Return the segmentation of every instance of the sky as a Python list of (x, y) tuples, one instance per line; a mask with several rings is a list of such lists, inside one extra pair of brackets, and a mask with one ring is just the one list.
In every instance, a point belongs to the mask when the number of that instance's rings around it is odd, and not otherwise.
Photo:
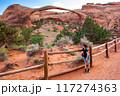
[(70, 9), (79, 9), (83, 6), (81, 5), (85, 5), (87, 3), (96, 3), (94, 4), (98, 3), (102, 3), (102, 4), (110, 2), (120, 2), (120, 0), (0, 0), (0, 16), (2, 14), (9, 5), (16, 4), (20, 4), (20, 5), (29, 7), (33, 8), (37, 8), (42, 7), (47, 5), (51, 5), (65, 8)]

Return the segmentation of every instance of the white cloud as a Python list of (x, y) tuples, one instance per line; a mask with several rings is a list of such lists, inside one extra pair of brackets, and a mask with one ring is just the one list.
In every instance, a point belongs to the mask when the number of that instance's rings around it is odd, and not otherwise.
[(54, 1), (53, 6), (61, 7), (64, 7), (64, 4), (63, 4), (59, 1), (55, 2)]
[(85, 5), (87, 3), (96, 3), (94, 4), (98, 3), (102, 3), (102, 4), (110, 2), (120, 2), (120, 0), (61, 0), (57, 1), (59, 0), (54, 0), (54, 1), (53, 5), (56, 6), (70, 9), (77, 9), (82, 8), (82, 5)]
[(40, 8), (42, 6), (33, 6), (33, 8)]
[[(53, 7), (54, 6), (65, 8), (64, 4), (63, 4), (59, 1), (57, 1), (53, 3)], [(67, 11), (54, 9), (50, 10), (47, 11), (49, 11), (62, 12), (69, 12)]]

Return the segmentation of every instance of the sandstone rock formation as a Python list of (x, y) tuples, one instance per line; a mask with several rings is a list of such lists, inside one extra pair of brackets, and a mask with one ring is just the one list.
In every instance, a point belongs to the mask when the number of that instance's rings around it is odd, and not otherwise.
[[(53, 18), (57, 18), (55, 19), (63, 21), (78, 22), (83, 23), (86, 17), (86, 16), (90, 16), (92, 18), (98, 23), (102, 26), (105, 27), (110, 30), (111, 29), (113, 29), (115, 24), (119, 25), (117, 29), (120, 29), (119, 26), (120, 17), (119, 19), (120, 13), (120, 2), (110, 2), (112, 3), (102, 4), (98, 3), (98, 4), (91, 3), (87, 3), (87, 4), (82, 6), (82, 9), (72, 10), (67, 9), (53, 6), (47, 6), (39, 8), (33, 9), (34, 8), (30, 8), (16, 4), (9, 6), (0, 17), (1, 21), (2, 20), (8, 25), (12, 26), (13, 25), (25, 26), (30, 27), (32, 21), (39, 20), (41, 18), (46, 18), (44, 19)], [(45, 11), (49, 9), (53, 9), (66, 10), (69, 12), (63, 13), (55, 14), (55, 12)], [(81, 19), (82, 21), (79, 20)]]
[(31, 21), (34, 21), (40, 19), (41, 16), (45, 17), (46, 16), (55, 14), (55, 12), (50, 12), (44, 10), (54, 9), (65, 10), (66, 10), (71, 12), (77, 14), (79, 18), (85, 18), (81, 16), (84, 16), (82, 15), (81, 14), (76, 12), (72, 10), (67, 9), (53, 6), (47, 6), (39, 8), (34, 9), (19, 5), (20, 4), (13, 4), (15, 5), (10, 5), (4, 12), (2, 15), (1, 19), (2, 19), (5, 24), (6, 22), (6, 24), (11, 26), (15, 25), (24, 26), (30, 27), (31, 25)]

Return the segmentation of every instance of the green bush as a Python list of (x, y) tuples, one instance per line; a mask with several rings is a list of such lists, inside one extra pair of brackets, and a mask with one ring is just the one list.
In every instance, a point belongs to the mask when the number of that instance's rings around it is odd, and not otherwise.
[(42, 35), (40, 35), (36, 33), (37, 34), (32, 35), (32, 42), (31, 40), (32, 44), (34, 44), (38, 43), (40, 45), (38, 46), (43, 46), (43, 44), (44, 36)]
[(33, 22), (31, 23), (37, 25), (33, 28), (36, 29), (37, 29), (41, 27), (44, 23), (42, 22), (46, 19), (43, 18), (41, 19)]
[(82, 31), (86, 37), (87, 37), (89, 41), (95, 43), (95, 44), (99, 43), (103, 43), (107, 41), (108, 40), (108, 36), (109, 32), (105, 29), (102, 27), (100, 27), (100, 25), (98, 23), (94, 22), (94, 20), (88, 17), (85, 19), (84, 25), (83, 23), (82, 27)]
[(56, 40), (60, 40), (62, 36), (63, 35), (59, 34), (56, 36)]
[(80, 28), (76, 31), (75, 32), (73, 36), (73, 40), (76, 44), (80, 42), (80, 38), (82, 38), (84, 34), (85, 33), (83, 33), (81, 28)]
[(57, 32), (58, 28), (54, 27), (53, 28), (53, 32)]
[(7, 53), (8, 51), (4, 48), (0, 48), (0, 61), (3, 61), (7, 59)]
[(38, 63), (39, 62), (38, 58), (34, 58), (34, 63)]
[(30, 42), (30, 40), (32, 35), (31, 34), (33, 30), (34, 29), (23, 27), (22, 30), (21, 34), (23, 37), (24, 42), (27, 46)]
[(17, 42), (18, 33), (19, 35), (17, 28), (14, 28), (6, 26), (1, 20), (0, 23), (0, 42), (3, 42), (3, 44), (9, 44), (7, 45), (14, 44)]

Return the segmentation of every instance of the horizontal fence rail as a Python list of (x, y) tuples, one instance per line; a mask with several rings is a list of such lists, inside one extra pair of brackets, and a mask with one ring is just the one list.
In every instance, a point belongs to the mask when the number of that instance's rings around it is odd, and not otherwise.
[[(86, 65), (82, 64), (84, 65), (81, 65), (77, 67), (73, 68), (63, 71), (58, 72), (56, 73), (50, 74), (49, 73), (48, 78), (53, 77), (67, 73), (80, 69), (84, 67)], [(42, 76), (38, 78), (40, 79), (38, 80), (43, 80), (44, 78), (44, 76)]]
[(47, 64), (50, 65), (62, 63), (71, 62), (75, 61), (84, 60), (83, 58), (77, 58), (79, 59), (75, 59), (69, 60), (61, 61), (49, 63)]
[(92, 48), (93, 50), (103, 46), (105, 46), (106, 43), (102, 44), (98, 46)]
[(66, 51), (53, 52), (49, 52), (48, 55), (58, 54), (69, 53), (74, 52), (78, 52), (82, 50), (83, 49), (80, 49), (78, 50)]
[(0, 77), (3, 76), (11, 74), (17, 73), (29, 70), (41, 67), (45, 64), (41, 64), (41, 65), (32, 66), (27, 68), (20, 69), (12, 71), (1, 73), (0, 72)]
[(110, 44), (114, 42), (116, 40), (113, 40), (109, 42), (107, 43)]
[(104, 50), (100, 52), (93, 55), (92, 56), (94, 57), (101, 54), (107, 50), (105, 48)]
[(114, 44), (110, 46), (107, 48), (109, 49), (111, 48), (116, 45)]

